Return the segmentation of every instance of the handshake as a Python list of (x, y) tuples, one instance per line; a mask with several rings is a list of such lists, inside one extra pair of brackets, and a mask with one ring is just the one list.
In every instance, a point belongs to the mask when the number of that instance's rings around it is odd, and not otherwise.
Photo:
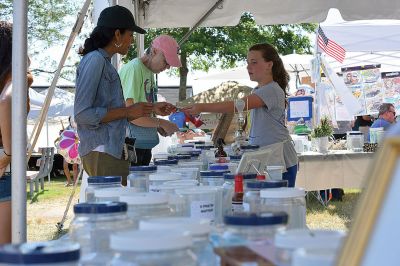
[(134, 120), (141, 117), (148, 117), (154, 114), (165, 116), (169, 115), (177, 110), (175, 106), (171, 104), (166, 102), (152, 103), (140, 102), (142, 103), (136, 103), (128, 107), (126, 107), (126, 116), (129, 121)]

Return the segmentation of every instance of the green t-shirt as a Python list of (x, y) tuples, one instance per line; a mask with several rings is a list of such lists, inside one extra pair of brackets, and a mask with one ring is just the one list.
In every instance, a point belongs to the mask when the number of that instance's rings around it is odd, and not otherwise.
[(125, 100), (130, 98), (134, 100), (135, 103), (140, 102), (148, 102), (152, 103), (157, 101), (157, 87), (155, 81), (153, 72), (145, 66), (139, 58), (135, 58), (127, 63), (120, 69), (119, 73), (123, 90), (124, 98)]

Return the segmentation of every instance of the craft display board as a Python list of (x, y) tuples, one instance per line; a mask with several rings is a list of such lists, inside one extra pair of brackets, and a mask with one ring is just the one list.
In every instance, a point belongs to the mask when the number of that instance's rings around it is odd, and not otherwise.
[(384, 102), (388, 103), (392, 103), (395, 106), (396, 112), (400, 112), (400, 72), (383, 72), (382, 75), (381, 74), (384, 86)]
[(383, 83), (381, 78), (380, 65), (369, 65), (365, 66), (358, 66), (354, 67), (342, 68), (343, 78), (345, 83), (351, 91), (353, 95), (357, 98), (361, 105), (363, 109), (358, 115), (374, 114), (378, 114), (379, 107), (384, 101), (384, 90)]

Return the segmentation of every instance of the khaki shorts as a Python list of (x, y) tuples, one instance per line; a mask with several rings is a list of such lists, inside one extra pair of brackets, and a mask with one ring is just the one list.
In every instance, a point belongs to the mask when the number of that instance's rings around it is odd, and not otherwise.
[(127, 177), (129, 173), (129, 162), (126, 160), (118, 159), (106, 153), (93, 151), (88, 154), (82, 157), (82, 161), (84, 169), (88, 173), (89, 177), (92, 176), (122, 176), (122, 185), (127, 186)]

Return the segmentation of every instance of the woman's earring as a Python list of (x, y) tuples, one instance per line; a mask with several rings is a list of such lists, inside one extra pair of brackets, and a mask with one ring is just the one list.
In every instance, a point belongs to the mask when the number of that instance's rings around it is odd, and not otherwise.
[(122, 46), (121, 42), (120, 44), (118, 44), (114, 43), (115, 47), (118, 48)]

